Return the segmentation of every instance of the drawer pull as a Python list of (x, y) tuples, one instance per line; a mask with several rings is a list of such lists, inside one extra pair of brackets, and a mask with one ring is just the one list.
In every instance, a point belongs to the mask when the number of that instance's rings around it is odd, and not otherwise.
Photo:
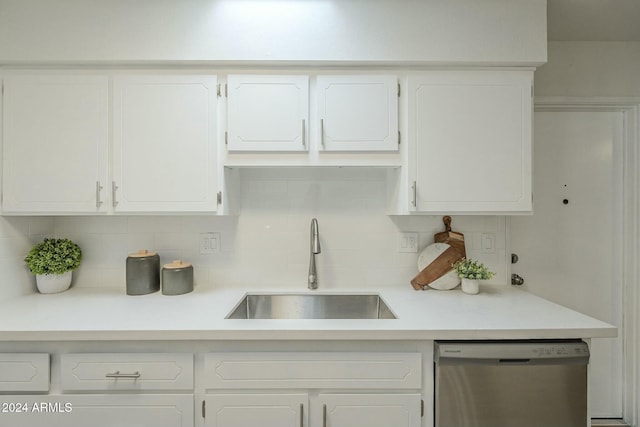
[(141, 374), (137, 371), (133, 373), (120, 373), (120, 371), (117, 371), (113, 373), (108, 373), (104, 376), (107, 378), (113, 378), (117, 379), (120, 378), (131, 379), (135, 379), (140, 378)]

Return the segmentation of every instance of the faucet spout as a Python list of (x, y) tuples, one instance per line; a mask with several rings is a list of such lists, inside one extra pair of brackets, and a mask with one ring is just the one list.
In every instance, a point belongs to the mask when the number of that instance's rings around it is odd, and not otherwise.
[(321, 253), (319, 238), (319, 231), (317, 219), (313, 218), (311, 222), (310, 239), (310, 261), (308, 279), (308, 288), (313, 290), (318, 288), (318, 281), (315, 258), (315, 255)]

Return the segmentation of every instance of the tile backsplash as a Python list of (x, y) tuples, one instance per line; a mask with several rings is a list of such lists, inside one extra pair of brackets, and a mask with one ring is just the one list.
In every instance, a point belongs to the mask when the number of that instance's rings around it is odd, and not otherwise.
[[(388, 216), (385, 212), (386, 171), (382, 169), (360, 168), (275, 169), (244, 169), (240, 171), (240, 208), (237, 216), (69, 216), (50, 218), (1, 218), (0, 263), (9, 264), (18, 263), (21, 268), (11, 268), (10, 281), (22, 283), (21, 293), (34, 288), (22, 259), (32, 244), (47, 235), (71, 238), (83, 249), (83, 263), (74, 276), (74, 287), (125, 287), (125, 262), (127, 255), (140, 249), (148, 249), (159, 253), (163, 264), (179, 258), (194, 264), (195, 286), (234, 286), (255, 289), (277, 286), (305, 290), (309, 263), (310, 223), (312, 217), (318, 218), (322, 253), (316, 257), (320, 289), (377, 286), (409, 286), (409, 280), (417, 274), (417, 257), (420, 249), (433, 242), (433, 234), (443, 230), (441, 216)], [(465, 234), (468, 256), (481, 260), (499, 274), (492, 281), (506, 284), (506, 219), (498, 216), (453, 216), (453, 229)], [(416, 232), (420, 236), (418, 253), (402, 253), (398, 251), (399, 232)], [(217, 232), (220, 236), (220, 250), (212, 254), (200, 254), (201, 233)], [(0, 296), (13, 294), (2, 290)]]

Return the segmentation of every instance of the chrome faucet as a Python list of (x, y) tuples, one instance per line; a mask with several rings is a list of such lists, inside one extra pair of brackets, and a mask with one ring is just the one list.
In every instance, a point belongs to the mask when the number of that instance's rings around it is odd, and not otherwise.
[(319, 232), (317, 219), (313, 218), (311, 222), (310, 239), (310, 261), (308, 279), (308, 288), (314, 290), (312, 289), (317, 289), (318, 285), (316, 266), (315, 259), (315, 255), (321, 253), (319, 238)]

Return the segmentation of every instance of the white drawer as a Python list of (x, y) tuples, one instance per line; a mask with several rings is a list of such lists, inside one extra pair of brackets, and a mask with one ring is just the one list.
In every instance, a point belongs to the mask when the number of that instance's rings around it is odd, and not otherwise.
[(43, 353), (0, 353), (0, 391), (18, 392), (29, 391), (35, 391), (48, 392), (50, 383), (50, 362), (49, 354)]
[(421, 368), (421, 353), (311, 352), (243, 352), (241, 353), (212, 353), (205, 355), (205, 385), (206, 389), (271, 388), (306, 388), (413, 389), (421, 388), (422, 379)]
[(194, 381), (193, 364), (193, 355), (185, 353), (74, 353), (61, 355), (61, 372), (62, 387), (63, 391), (80, 390), (193, 390)]

